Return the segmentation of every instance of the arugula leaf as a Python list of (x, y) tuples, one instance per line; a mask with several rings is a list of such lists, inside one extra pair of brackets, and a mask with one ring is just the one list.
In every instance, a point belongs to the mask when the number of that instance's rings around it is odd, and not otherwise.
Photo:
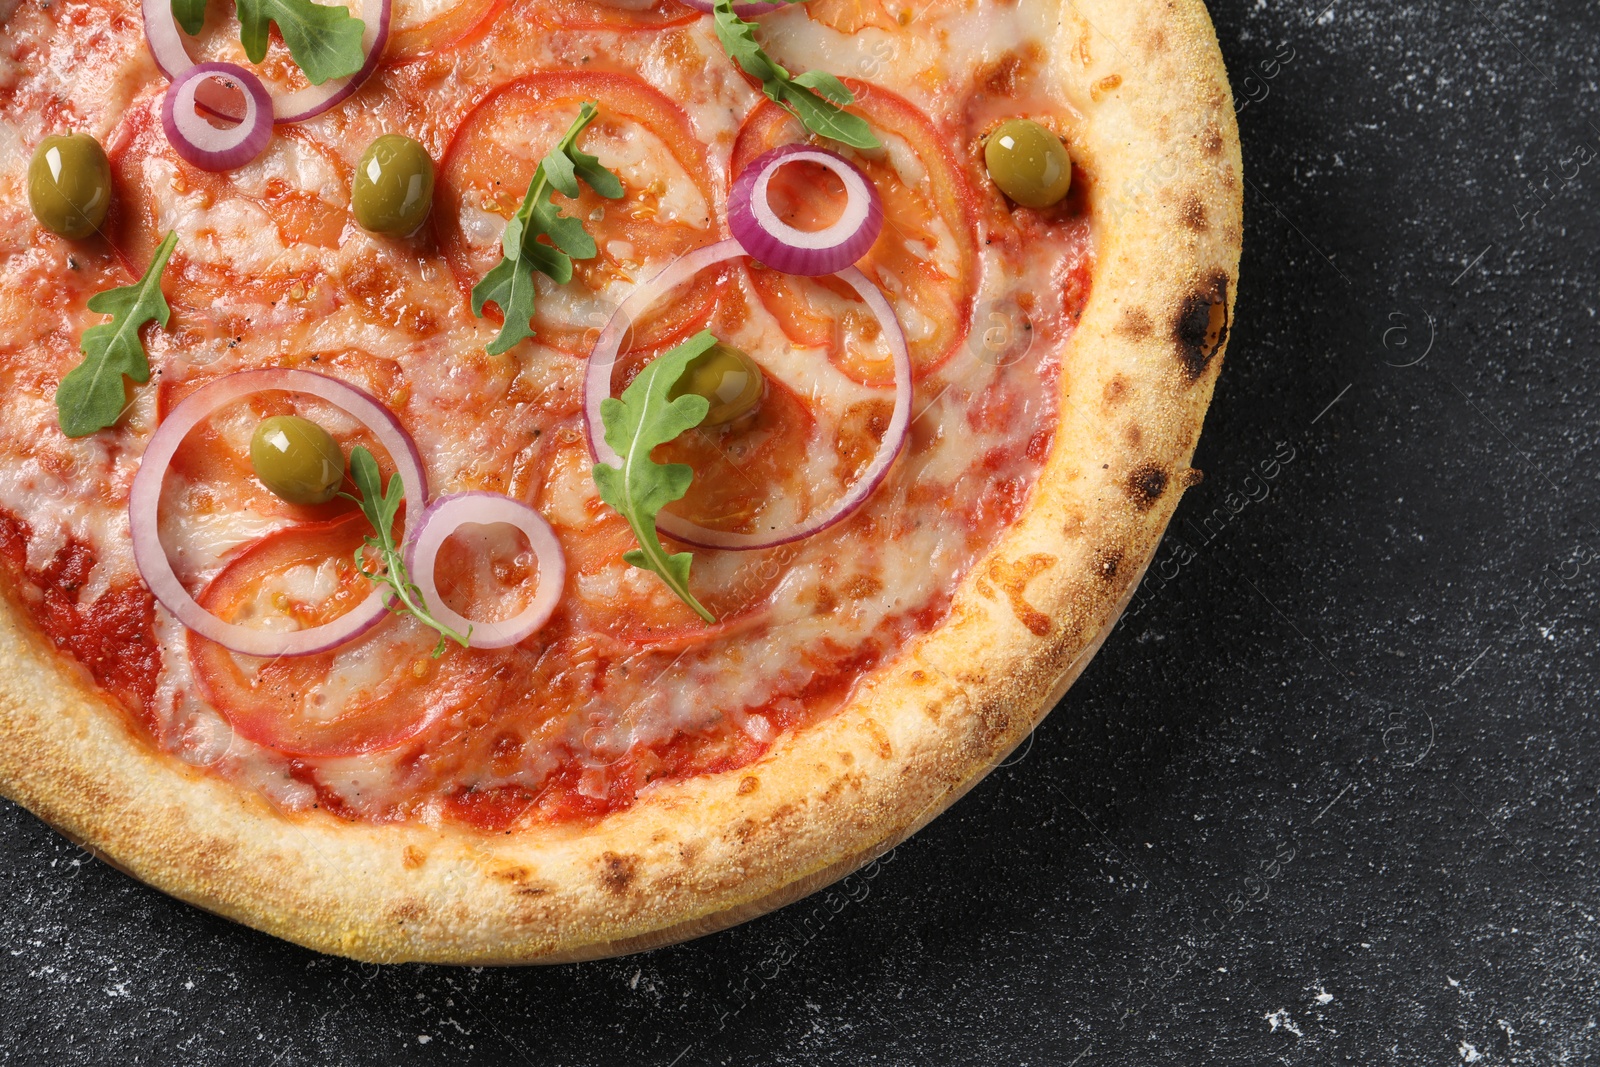
[(795, 76), (768, 56), (754, 38), (754, 25), (733, 12), (733, 0), (715, 0), (713, 10), (715, 31), (726, 52), (746, 73), (762, 82), (762, 91), (767, 97), (790, 111), (808, 130), (859, 149), (874, 149), (882, 146), (864, 119), (841, 109), (854, 101), (853, 93), (831, 74), (812, 70)]
[[(562, 215), (550, 200), (554, 191), (575, 199), (580, 193), (579, 178), (603, 198), (616, 199), (624, 194), (620, 180), (600, 164), (598, 158), (579, 150), (575, 140), (599, 113), (595, 102), (584, 102), (577, 118), (537, 168), (522, 202), (501, 236), (503, 257), (471, 291), (472, 314), (481, 318), (486, 302), (498, 305), (505, 319), (500, 332), (485, 348), (489, 354), (501, 354), (523, 339), (534, 336), (531, 322), (535, 308), (535, 270), (562, 285), (572, 280), (573, 258), (592, 259), (599, 250), (578, 219)], [(539, 236), (549, 236), (551, 244), (538, 242)]]
[(158, 248), (146, 272), (137, 283), (94, 294), (88, 301), (88, 310), (113, 316), (112, 321), (87, 328), (79, 341), (86, 358), (64, 376), (55, 393), (60, 427), (70, 437), (82, 437), (115, 424), (126, 406), (124, 376), (142, 384), (150, 378), (150, 366), (139, 331), (146, 322), (155, 321), (165, 328), (171, 311), (161, 291), (161, 276), (178, 239), (175, 232), (169, 232)]
[(199, 34), (203, 27), (206, 9), (206, 0), (171, 0), (171, 9), (175, 19), (188, 35), (195, 36)]
[[(340, 4), (320, 4), (307, 0), (237, 0), (236, 6), (241, 28), (241, 43), (250, 62), (261, 63), (267, 50), (269, 22), (275, 22), (293, 59), (313, 85), (355, 73), (366, 62), (362, 44), (365, 25)], [(200, 0), (173, 0), (175, 15), (179, 12), (178, 4), (199, 5)]]
[(716, 619), (689, 591), (688, 584), (692, 554), (687, 551), (668, 556), (656, 529), (657, 514), (664, 505), (682, 497), (692, 482), (693, 470), (685, 464), (658, 464), (650, 458), (651, 450), (701, 423), (710, 407), (706, 398), (689, 392), (669, 402), (668, 391), (681, 378), (689, 362), (713, 346), (717, 339), (708, 331), (702, 331), (648, 364), (618, 398), (607, 398), (600, 406), (606, 441), (621, 459), (620, 468), (598, 463), (591, 471), (601, 498), (627, 520), (641, 547), (622, 556), (628, 564), (657, 573), (673, 592), (710, 624)]
[[(389, 607), (397, 613), (408, 613), (442, 635), (432, 654), (435, 659), (443, 655), (449, 640), (468, 648), (471, 628), (465, 637), (435, 618), (426, 606), (420, 590), (409, 578), (400, 547), (394, 542), (393, 531), (398, 508), (404, 497), (404, 482), (398, 474), (392, 475), (385, 491), (377, 463), (368, 449), (358, 445), (352, 450), (349, 460), (349, 473), (359, 495), (340, 492), (339, 496), (357, 503), (375, 531), (354, 554), (356, 568), (372, 582), (389, 586), (395, 597)], [(368, 570), (365, 549), (377, 550), (379, 558), (379, 569)]]

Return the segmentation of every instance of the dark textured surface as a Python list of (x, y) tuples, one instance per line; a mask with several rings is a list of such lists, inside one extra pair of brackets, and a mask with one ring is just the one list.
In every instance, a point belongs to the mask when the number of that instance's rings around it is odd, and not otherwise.
[(1136, 607), (1072, 693), (1014, 760), (883, 864), (816, 899), (717, 937), (635, 958), (560, 969), (500, 971), (364, 966), (315, 956), (182, 906), (96, 863), (18, 809), (0, 809), (0, 1059), (21, 1064), (678, 1064), (730, 1062), (856, 1064), (1556, 1064), (1600, 1061), (1600, 927), (1599, 518), (1596, 480), (1600, 198), (1600, 13), (1590, 3), (1310, 4), (1225, 0), (1213, 9), (1239, 99), (1247, 170), (1247, 239), (1236, 332), (1198, 461), (1209, 478), (1189, 496)]

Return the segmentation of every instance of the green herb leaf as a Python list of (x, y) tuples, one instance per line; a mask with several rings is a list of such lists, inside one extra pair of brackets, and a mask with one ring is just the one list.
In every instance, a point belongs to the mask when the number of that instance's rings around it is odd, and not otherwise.
[[(394, 597), (389, 606), (395, 613), (408, 613), (441, 635), (432, 655), (437, 658), (443, 654), (450, 640), (468, 648), (471, 629), (463, 636), (434, 617), (425, 604), (420, 589), (412, 582), (406, 569), (401, 548), (394, 541), (394, 523), (406, 489), (399, 474), (391, 475), (386, 491), (376, 460), (364, 446), (357, 446), (352, 451), (348, 462), (349, 475), (359, 495), (342, 492), (338, 495), (356, 503), (373, 527), (374, 535), (365, 538), (363, 546), (354, 552), (356, 568), (372, 582), (389, 586)], [(368, 570), (367, 549), (375, 550), (378, 557), (378, 569)]]
[[(579, 220), (561, 214), (550, 199), (555, 191), (574, 199), (580, 194), (579, 179), (605, 199), (621, 198), (624, 189), (618, 177), (601, 166), (597, 157), (580, 151), (575, 140), (598, 114), (596, 104), (585, 101), (576, 120), (538, 166), (520, 207), (506, 226), (502, 239), (503, 259), (472, 289), (471, 304), (474, 316), (482, 317), (485, 304), (496, 303), (505, 318), (501, 330), (485, 349), (491, 354), (501, 354), (523, 339), (534, 336), (531, 322), (535, 309), (534, 271), (544, 274), (560, 285), (572, 280), (573, 260), (593, 258), (599, 250)], [(549, 245), (538, 241), (541, 236), (549, 238)]]
[(149, 379), (151, 367), (139, 332), (145, 323), (155, 321), (165, 328), (171, 312), (161, 290), (161, 276), (178, 239), (175, 232), (169, 232), (158, 248), (147, 271), (137, 283), (95, 294), (88, 300), (88, 310), (113, 316), (112, 321), (86, 328), (79, 343), (86, 358), (61, 379), (55, 395), (61, 429), (70, 437), (81, 437), (114, 425), (126, 406), (124, 376), (142, 384)]
[(669, 390), (681, 378), (689, 362), (717, 343), (710, 331), (702, 331), (648, 364), (618, 398), (607, 398), (600, 406), (606, 441), (622, 460), (618, 467), (597, 463), (592, 472), (600, 497), (627, 520), (641, 547), (622, 556), (628, 564), (657, 573), (673, 592), (710, 624), (716, 619), (688, 589), (692, 553), (686, 551), (669, 556), (660, 541), (655, 524), (661, 507), (684, 496), (693, 479), (693, 470), (685, 464), (659, 464), (650, 459), (651, 450), (701, 423), (710, 407), (708, 400), (691, 392), (668, 401)]
[(186, 33), (192, 36), (198, 35), (203, 27), (206, 8), (206, 0), (171, 0), (171, 10), (176, 20)]
[(726, 52), (747, 74), (761, 81), (763, 93), (770, 99), (789, 110), (808, 130), (858, 149), (875, 149), (882, 146), (865, 120), (841, 109), (854, 101), (853, 93), (831, 74), (812, 70), (795, 76), (769, 57), (755, 39), (753, 25), (733, 12), (733, 0), (715, 0), (713, 14), (715, 31)]
[[(237, 0), (236, 7), (241, 27), (241, 42), (250, 61), (259, 64), (267, 54), (268, 22), (275, 22), (292, 57), (313, 85), (355, 73), (365, 62), (362, 41), (365, 25), (340, 4), (317, 4), (309, 0)], [(199, 0), (174, 0), (174, 4), (189, 3)]]

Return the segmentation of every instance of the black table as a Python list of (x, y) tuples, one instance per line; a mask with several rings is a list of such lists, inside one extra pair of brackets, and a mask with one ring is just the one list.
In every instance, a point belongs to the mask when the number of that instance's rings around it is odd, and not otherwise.
[(17, 808), (0, 809), (0, 1059), (39, 1064), (930, 1064), (1554, 1064), (1600, 1058), (1600, 782), (1599, 531), (1600, 373), (1600, 12), (1590, 3), (1225, 0), (1213, 9), (1239, 100), (1245, 148), (1247, 235), (1236, 332), (1197, 461), (1208, 478), (1188, 496), (1133, 610), (1074, 690), (1010, 763), (884, 863), (845, 882), (833, 908), (804, 903), (722, 935), (643, 956), (559, 969), (499, 970), (366, 966), (314, 955), (185, 907), (95, 862)]

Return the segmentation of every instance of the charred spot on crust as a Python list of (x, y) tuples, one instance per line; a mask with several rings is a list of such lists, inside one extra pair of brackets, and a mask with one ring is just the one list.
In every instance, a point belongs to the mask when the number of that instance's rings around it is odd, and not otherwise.
[(1180, 483), (1183, 489), (1187, 490), (1195, 487), (1201, 484), (1204, 480), (1205, 476), (1203, 471), (1193, 468), (1187, 468), (1179, 476)]
[(1123, 560), (1123, 555), (1121, 551), (1113, 549), (1102, 549), (1096, 553), (1094, 568), (1096, 575), (1108, 583), (1115, 579)]
[(1195, 289), (1180, 305), (1172, 327), (1173, 335), (1189, 381), (1195, 381), (1204, 373), (1212, 357), (1225, 342), (1228, 328), (1227, 290), (1229, 277), (1219, 270), (1205, 283)]
[(1201, 135), (1200, 142), (1202, 150), (1209, 156), (1216, 157), (1222, 153), (1224, 142), (1220, 127), (1214, 123), (1208, 123)]
[(601, 857), (602, 866), (599, 878), (601, 885), (609, 891), (618, 894), (626, 892), (633, 882), (636, 874), (637, 861), (634, 857), (621, 855), (607, 850)]
[(1184, 198), (1178, 213), (1180, 222), (1189, 229), (1203, 234), (1209, 227), (1209, 222), (1203, 202), (1196, 196), (1192, 194)]
[(389, 914), (390, 920), (397, 925), (419, 922), (427, 916), (427, 908), (422, 901), (412, 898), (407, 898), (401, 900), (391, 907)]
[(1149, 315), (1141, 306), (1130, 306), (1124, 311), (1121, 322), (1118, 328), (1122, 334), (1136, 340), (1147, 338), (1153, 333), (1154, 327)]
[(883, 729), (875, 720), (868, 718), (863, 721), (864, 730), (870, 735), (876, 754), (883, 760), (887, 760), (892, 757), (893, 751), (889, 738)]
[(511, 892), (517, 897), (535, 897), (543, 895), (549, 891), (547, 887), (536, 884), (532, 881), (533, 872), (523, 866), (512, 866), (491, 871), (490, 876), (511, 886)]
[(759, 787), (759, 780), (753, 776), (745, 776), (741, 780), (737, 788), (737, 794), (743, 796), (755, 792)]
[(1165, 491), (1169, 478), (1165, 469), (1153, 463), (1145, 463), (1134, 469), (1127, 482), (1127, 490), (1130, 497), (1140, 510), (1147, 510), (1157, 502)]
[(1126, 397), (1128, 390), (1128, 383), (1122, 375), (1115, 375), (1104, 385), (1103, 398), (1107, 407), (1113, 407), (1119, 403)]

